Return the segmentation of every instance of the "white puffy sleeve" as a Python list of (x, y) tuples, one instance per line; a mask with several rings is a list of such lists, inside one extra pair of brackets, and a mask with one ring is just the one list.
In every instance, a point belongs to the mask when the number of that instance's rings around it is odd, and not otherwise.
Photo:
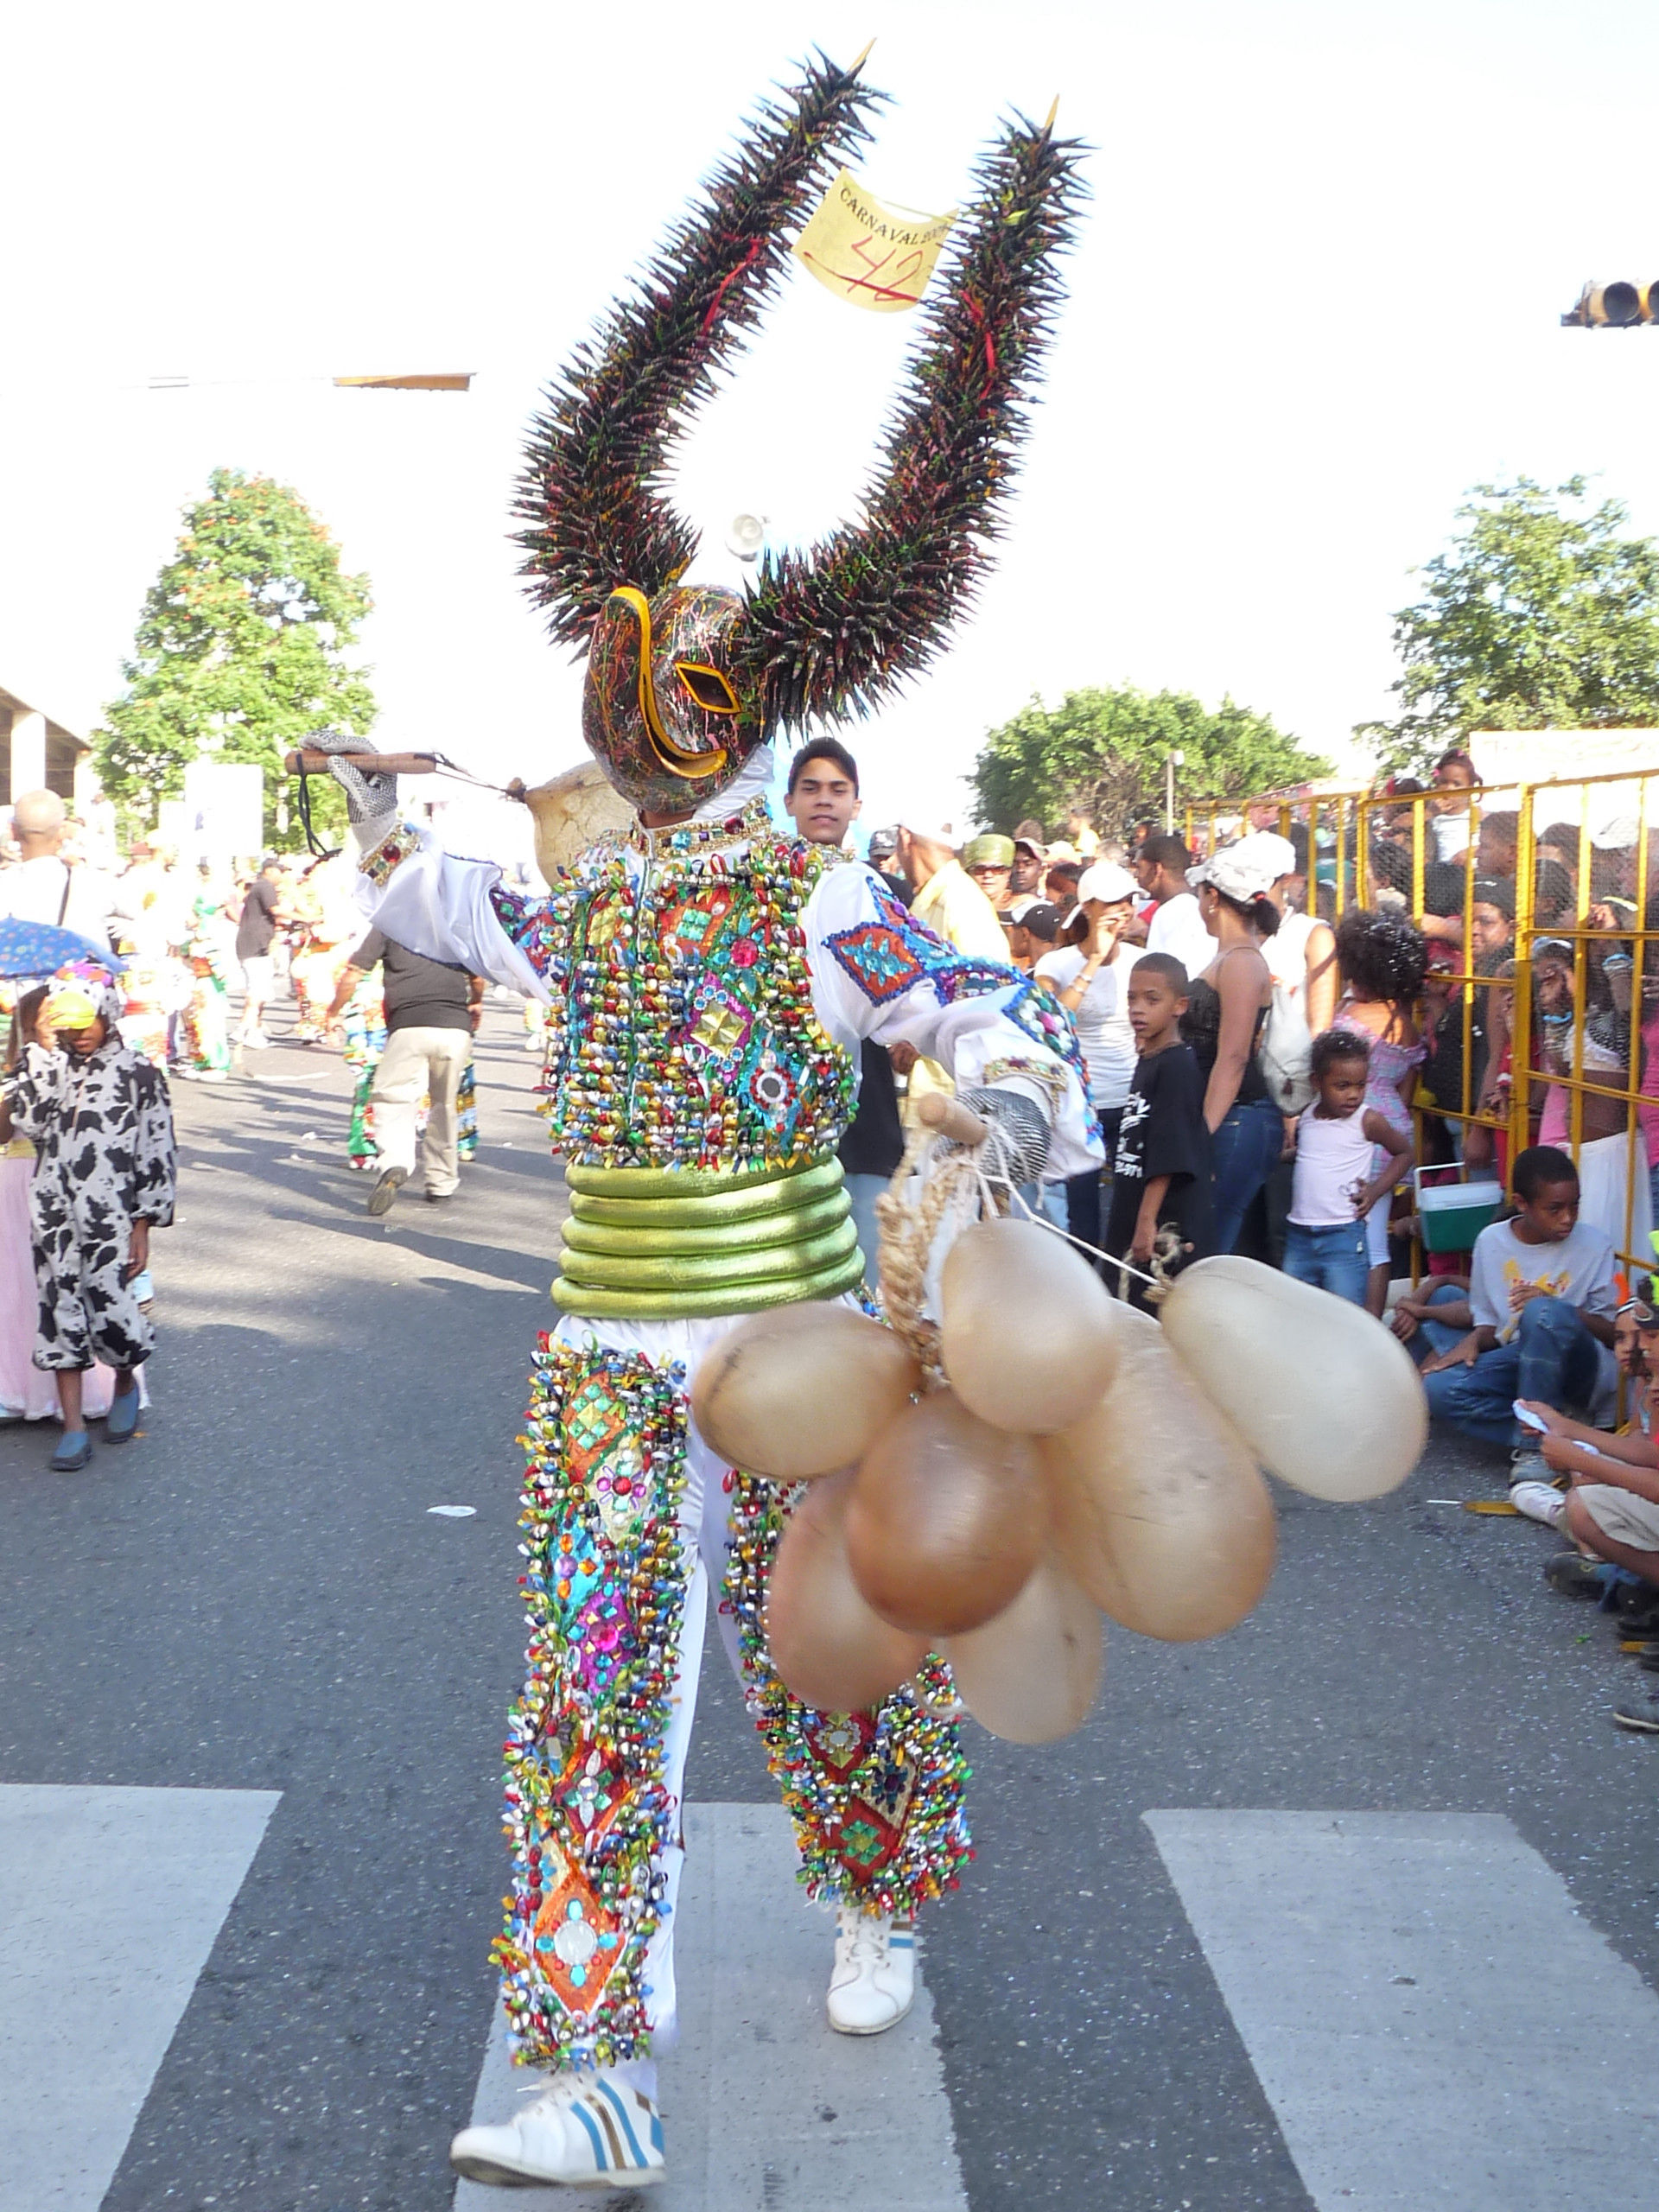
[(557, 899), (527, 899), (500, 887), (500, 869), (493, 863), (458, 858), (445, 852), (431, 832), (402, 830), (385, 848), (369, 851), (357, 881), (356, 902), (385, 935), (413, 951), (501, 983), (544, 1004), (550, 998), (545, 978), (556, 967), (559, 933), (553, 918)]
[(1039, 1105), (1051, 1128), (1047, 1175), (1056, 1179), (1086, 1172), (1104, 1160), (1098, 1125), (1088, 1102), (1082, 1056), (1071, 1022), (1056, 1001), (1012, 966), (959, 953), (918, 921), (869, 868), (853, 862), (831, 868), (821, 879), (802, 913), (815, 1010), (824, 1029), (854, 1056), (864, 1038), (887, 1046), (904, 1042), (950, 1070), (959, 1091), (981, 1087), (1008, 1087)]

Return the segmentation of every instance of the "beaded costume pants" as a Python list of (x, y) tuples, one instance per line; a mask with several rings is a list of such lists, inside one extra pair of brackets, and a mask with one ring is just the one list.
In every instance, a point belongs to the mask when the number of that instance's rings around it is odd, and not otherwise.
[(732, 1321), (613, 1322), (565, 1319), (537, 1353), (525, 1443), (529, 1464), (522, 1518), (529, 1637), (526, 1688), (510, 1717), (505, 1817), (514, 1858), (505, 1929), (495, 1946), (516, 2058), (547, 2067), (619, 2063), (665, 2046), (675, 2017), (671, 1923), (683, 1856), (681, 1797), (709, 1592), (794, 1827), (808, 1895), (904, 1912), (954, 1886), (970, 1853), (963, 1796), (967, 1774), (951, 1722), (950, 1677), (937, 1661), (874, 1713), (833, 1716), (803, 1707), (769, 1669), (760, 1620), (766, 1575), (787, 1510), (784, 1493), (721, 1464), (690, 1423), (686, 1379)]

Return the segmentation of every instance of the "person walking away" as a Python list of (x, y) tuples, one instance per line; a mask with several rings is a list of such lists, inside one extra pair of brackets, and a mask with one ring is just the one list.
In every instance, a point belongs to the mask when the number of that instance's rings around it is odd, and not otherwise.
[[(1073, 1021), (1087, 1068), (1090, 1102), (1098, 1118), (1108, 1163), (1114, 1156), (1119, 1125), (1136, 1068), (1136, 1045), (1128, 1014), (1127, 983), (1140, 953), (1123, 943), (1123, 932), (1133, 917), (1135, 884), (1126, 870), (1098, 861), (1087, 868), (1078, 884), (1079, 903), (1065, 926), (1072, 942), (1038, 960), (1033, 973), (1052, 991)], [(1102, 1244), (1102, 1172), (1092, 1169), (1067, 1181), (1067, 1228), (1069, 1235), (1096, 1250)]]
[(1192, 1050), (1180, 1038), (1180, 1020), (1188, 1005), (1188, 981), (1180, 963), (1166, 954), (1142, 954), (1127, 979), (1127, 1011), (1138, 1055), (1128, 1099), (1119, 1119), (1105, 1243), (1108, 1285), (1133, 1306), (1151, 1313), (1145, 1284), (1109, 1260), (1127, 1260), (1144, 1273), (1157, 1255), (1166, 1275), (1213, 1250), (1211, 1135), (1204, 1113), (1205, 1079)]
[(0, 871), (0, 918), (42, 923), (72, 930), (102, 949), (111, 944), (111, 920), (117, 910), (116, 889), (109, 878), (94, 869), (72, 861), (66, 850), (67, 819), (64, 801), (55, 793), (45, 789), (23, 793), (12, 805), (12, 835), (19, 848), (19, 861)]
[(1234, 1251), (1244, 1216), (1285, 1147), (1283, 1122), (1255, 1057), (1272, 1000), (1272, 979), (1260, 948), (1278, 925), (1278, 911), (1268, 893), (1294, 861), (1289, 842), (1270, 832), (1255, 832), (1219, 846), (1209, 860), (1189, 870), (1211, 953), (1205, 971), (1192, 982), (1181, 1028), (1205, 1078), (1205, 1117), (1212, 1137), (1215, 1191), (1214, 1249), (1223, 1255)]
[[(879, 1235), (874, 1205), (902, 1160), (905, 1141), (892, 1060), (887, 1050), (869, 1039), (861, 1041), (856, 1109), (837, 1147), (868, 1285), (875, 1286)], [(840, 741), (827, 738), (806, 743), (791, 762), (784, 804), (807, 843), (845, 849), (849, 830), (861, 809), (856, 760)]]
[(236, 956), (243, 971), (245, 996), (237, 1040), (246, 1048), (266, 1049), (273, 1042), (264, 1032), (263, 1019), (274, 987), (274, 965), (270, 949), (278, 927), (280, 868), (276, 856), (268, 855), (244, 894), (235, 943)]
[(1569, 1156), (1553, 1147), (1536, 1146), (1520, 1154), (1514, 1166), (1515, 1216), (1484, 1230), (1474, 1247), (1467, 1300), (1450, 1285), (1432, 1294), (1421, 1332), (1433, 1345), (1441, 1323), (1468, 1319), (1468, 1332), (1425, 1361), (1422, 1370), (1431, 1414), (1459, 1433), (1510, 1447), (1510, 1484), (1549, 1479), (1530, 1427), (1514, 1415), (1516, 1398), (1566, 1412), (1574, 1407), (1592, 1409), (1613, 1389), (1617, 1376), (1611, 1352), (1618, 1300), (1613, 1247), (1605, 1232), (1580, 1219), (1580, 1181)]
[(418, 1111), (423, 1096), (428, 1101), (428, 1120), (419, 1144), (426, 1198), (435, 1203), (450, 1198), (458, 1185), (458, 1093), (481, 1008), (485, 982), (465, 969), (427, 958), (372, 930), (353, 953), (340, 975), (327, 1020), (337, 1019), (366, 974), (381, 966), (387, 1039), (375, 1071), (371, 1096), (382, 1170), (365, 1209), (378, 1217), (390, 1210), (403, 1183), (415, 1172)]
[(1210, 964), (1214, 950), (1188, 878), (1193, 858), (1184, 841), (1174, 834), (1158, 833), (1144, 840), (1135, 852), (1132, 868), (1142, 894), (1155, 903), (1147, 924), (1147, 950), (1165, 952), (1180, 962), (1191, 979), (1201, 974)]
[[(1427, 947), (1423, 933), (1401, 913), (1351, 908), (1337, 926), (1337, 953), (1343, 988), (1336, 1019), (1342, 1027), (1363, 1032), (1371, 1040), (1365, 1105), (1381, 1115), (1410, 1145), (1414, 1137), (1411, 1102), (1427, 1051), (1420, 1036), (1415, 1016), (1427, 975)], [(1375, 1202), (1368, 1217), (1370, 1270), (1366, 1301), (1369, 1311), (1381, 1319), (1386, 1307), (1389, 1279), (1389, 1224), (1393, 1186)]]
[[(911, 889), (911, 911), (918, 921), (959, 951), (1004, 966), (1007, 960), (1007, 940), (995, 908), (957, 860), (949, 826), (925, 813), (915, 813), (898, 829), (898, 860)], [(921, 1098), (931, 1093), (952, 1093), (955, 1086), (944, 1067), (901, 1045), (893, 1048), (891, 1060), (896, 1073), (909, 1077), (905, 1119), (912, 1122)]]
[(120, 1040), (121, 994), (106, 969), (84, 961), (54, 974), (19, 1064), (4, 1079), (13, 1130), (33, 1141), (38, 1159), (29, 1192), (31, 1236), (38, 1303), (35, 1366), (56, 1374), (64, 1433), (49, 1464), (55, 1471), (78, 1471), (90, 1458), (84, 1377), (100, 1356), (116, 1372), (106, 1427), (108, 1443), (123, 1444), (135, 1433), (140, 1402), (137, 1372), (155, 1349), (154, 1325), (138, 1304), (134, 1285), (148, 1266), (150, 1230), (171, 1223), (175, 1190), (175, 1147), (165, 1076)]
[[(1366, 1305), (1370, 1271), (1367, 1220), (1373, 1205), (1397, 1185), (1411, 1158), (1411, 1143), (1381, 1113), (1365, 1104), (1371, 1045), (1365, 1033), (1332, 1027), (1315, 1038), (1311, 1063), (1317, 1098), (1298, 1118), (1283, 1268), (1291, 1276), (1361, 1306)], [(1379, 1151), (1388, 1156), (1380, 1173), (1374, 1164)]]

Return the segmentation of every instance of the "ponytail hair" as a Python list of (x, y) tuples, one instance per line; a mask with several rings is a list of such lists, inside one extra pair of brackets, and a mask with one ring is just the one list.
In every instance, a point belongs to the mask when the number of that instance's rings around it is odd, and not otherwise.
[(1263, 940), (1275, 934), (1282, 918), (1277, 906), (1264, 893), (1247, 900), (1232, 897), (1212, 884), (1209, 887), (1216, 890), (1217, 898), (1257, 931)]

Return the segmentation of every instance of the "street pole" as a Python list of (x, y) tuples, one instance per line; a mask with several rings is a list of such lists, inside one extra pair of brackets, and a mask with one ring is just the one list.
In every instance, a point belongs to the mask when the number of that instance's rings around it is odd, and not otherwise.
[(1167, 753), (1166, 762), (1165, 834), (1173, 834), (1174, 823), (1174, 780), (1176, 766), (1184, 765), (1184, 751), (1176, 750)]

